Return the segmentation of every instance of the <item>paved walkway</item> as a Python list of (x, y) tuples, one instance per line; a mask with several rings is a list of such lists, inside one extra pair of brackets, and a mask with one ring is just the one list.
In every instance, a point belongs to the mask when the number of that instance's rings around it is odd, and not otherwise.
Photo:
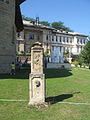
[[(80, 102), (82, 103), (78, 102), (80, 103), (76, 102), (59, 102), (55, 101), (55, 103), (66, 104), (79, 105), (90, 105), (90, 103), (84, 103)], [(29, 100), (21, 100), (9, 99), (0, 99), (0, 102), (24, 102)]]

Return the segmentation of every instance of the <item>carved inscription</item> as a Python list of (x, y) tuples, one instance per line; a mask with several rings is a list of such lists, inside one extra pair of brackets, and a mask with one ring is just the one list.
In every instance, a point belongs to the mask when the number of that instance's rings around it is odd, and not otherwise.
[(40, 54), (42, 53), (38, 52), (34, 52), (33, 63), (33, 68), (35, 72), (40, 72), (41, 70), (41, 59)]

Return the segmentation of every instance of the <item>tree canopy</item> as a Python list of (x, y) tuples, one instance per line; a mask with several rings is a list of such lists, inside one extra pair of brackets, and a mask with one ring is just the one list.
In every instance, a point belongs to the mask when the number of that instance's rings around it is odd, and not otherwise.
[(47, 21), (40, 21), (39, 23), (46, 26), (50, 26), (50, 23)]
[(90, 68), (90, 40), (89, 40), (84, 47), (84, 48), (81, 52), (80, 57), (83, 62), (89, 65), (89, 70)]
[[(73, 32), (73, 30), (71, 30), (68, 26), (67, 28), (64, 24), (64, 22), (61, 22), (63, 21), (49, 23), (48, 21), (39, 21), (39, 25), (40, 24), (54, 28), (58, 30), (61, 30), (69, 32)], [(30, 21), (37, 21), (35, 19), (28, 17), (24, 17), (26, 16), (22, 15), (23, 20)]]
[(22, 19), (28, 21), (35, 21), (35, 19), (28, 17), (24, 17), (26, 16), (22, 15)]
[(53, 28), (60, 30), (62, 30), (72, 32), (74, 30), (72, 30), (68, 27), (67, 27), (63, 24), (65, 23), (60, 21), (58, 22), (54, 22), (51, 24)]

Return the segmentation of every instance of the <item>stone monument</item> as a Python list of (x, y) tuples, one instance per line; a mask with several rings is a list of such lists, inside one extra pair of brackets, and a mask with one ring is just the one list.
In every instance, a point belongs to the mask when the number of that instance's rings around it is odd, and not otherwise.
[(45, 103), (45, 75), (43, 73), (43, 49), (41, 45), (41, 43), (37, 42), (36, 42), (32, 48), (31, 51), (31, 72), (29, 82), (29, 105), (40, 105)]

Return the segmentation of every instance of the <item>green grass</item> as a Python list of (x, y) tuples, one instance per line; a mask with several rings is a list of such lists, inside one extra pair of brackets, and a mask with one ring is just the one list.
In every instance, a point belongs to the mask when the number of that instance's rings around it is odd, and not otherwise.
[(81, 69), (77, 68), (79, 69), (73, 69), (70, 71), (62, 69), (51, 69), (45, 70), (46, 82), (46, 100), (52, 103), (47, 107), (37, 107), (39, 108), (33, 107), (29, 108), (27, 107), (28, 103), (28, 81), (29, 82), (28, 78), (30, 71), (28, 70), (17, 71), (16, 75), (15, 76), (5, 75), (0, 75), (0, 99), (13, 99), (20, 100), (18, 99), (27, 100), (27, 101), (23, 102), (0, 102), (0, 120), (90, 120), (90, 105), (81, 105), (61, 104), (58, 102), (66, 102), (85, 103), (90, 103), (90, 70), (88, 69)]

